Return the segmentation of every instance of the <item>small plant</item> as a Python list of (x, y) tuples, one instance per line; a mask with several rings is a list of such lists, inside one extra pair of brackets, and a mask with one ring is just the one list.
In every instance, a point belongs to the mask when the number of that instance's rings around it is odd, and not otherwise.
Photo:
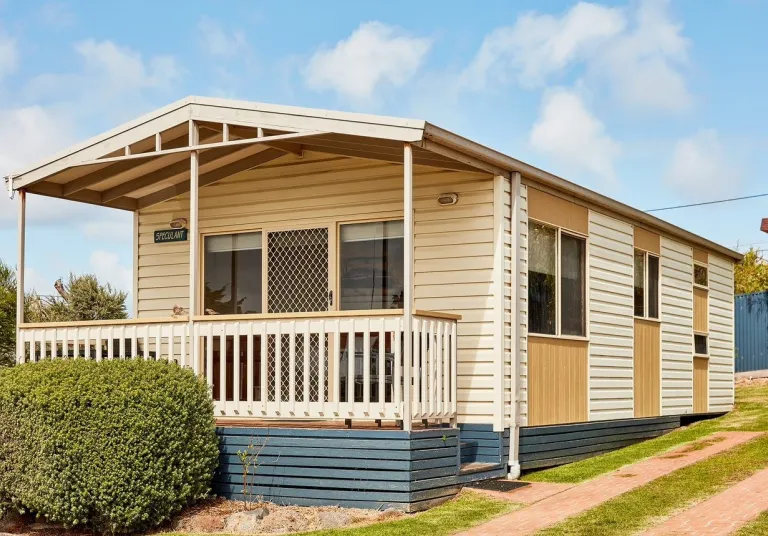
[(242, 491), (244, 506), (245, 510), (250, 510), (254, 503), (261, 502), (261, 495), (255, 495), (252, 490), (255, 486), (255, 477), (259, 464), (259, 457), (267, 442), (265, 438), (261, 443), (252, 436), (245, 450), (238, 450), (237, 455), (241, 463), (242, 468), (243, 484)]

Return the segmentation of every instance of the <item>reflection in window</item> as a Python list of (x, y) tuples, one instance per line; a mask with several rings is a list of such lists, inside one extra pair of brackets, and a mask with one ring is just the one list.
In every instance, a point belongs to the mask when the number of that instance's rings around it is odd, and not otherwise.
[(650, 318), (659, 319), (659, 258), (654, 256), (648, 255), (648, 317)]
[(708, 355), (708, 339), (707, 335), (699, 334), (694, 334), (694, 353), (697, 355)]
[(634, 255), (634, 315), (640, 317), (645, 317), (645, 253), (640, 250), (635, 250)]
[(531, 221), (530, 227), (529, 254), (529, 298), (530, 332), (535, 333), (556, 335), (556, 279), (557, 245), (557, 230)]
[(340, 226), (340, 310), (361, 310), (403, 308), (404, 238), (402, 221), (388, 221), (345, 225)]
[(561, 327), (561, 333), (565, 335), (572, 335), (583, 336), (585, 332), (585, 253), (586, 245), (584, 240), (565, 234), (561, 234)]
[(241, 314), (262, 312), (262, 233), (257, 232), (208, 236), (204, 240), (204, 306), (205, 314)]
[(707, 267), (702, 265), (694, 264), (694, 284), (706, 287), (708, 286), (708, 272)]

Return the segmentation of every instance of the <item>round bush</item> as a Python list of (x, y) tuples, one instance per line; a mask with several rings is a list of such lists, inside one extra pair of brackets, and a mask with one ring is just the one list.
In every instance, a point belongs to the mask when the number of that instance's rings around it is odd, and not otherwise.
[(84, 526), (100, 532), (124, 533), (147, 529), (158, 525), (189, 504), (206, 496), (218, 461), (218, 440), (216, 436), (212, 402), (206, 385), (190, 371), (171, 363), (137, 360), (96, 362), (81, 360), (57, 360), (23, 365), (0, 371), (0, 506), (25, 510), (67, 527)]

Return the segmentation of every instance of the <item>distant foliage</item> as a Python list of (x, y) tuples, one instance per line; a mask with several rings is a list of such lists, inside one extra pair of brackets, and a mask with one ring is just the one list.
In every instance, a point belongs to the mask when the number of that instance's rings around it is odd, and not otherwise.
[(0, 367), (9, 365), (14, 362), (15, 344), (16, 302), (16, 281), (14, 268), (0, 260)]
[(205, 383), (192, 372), (173, 363), (137, 360), (96, 362), (83, 360), (60, 360), (27, 364), (0, 370), (0, 510), (11, 508), (31, 512), (51, 522), (106, 533), (126, 533), (151, 529), (161, 524), (183, 508), (207, 495), (218, 460), (218, 447), (212, 403)]
[(34, 292), (29, 293), (26, 299), (26, 321), (33, 322), (77, 321), (96, 320), (121, 319), (128, 318), (125, 302), (127, 297), (127, 293), (113, 288), (109, 283), (102, 285), (94, 275), (88, 274), (77, 276), (70, 273), (67, 283), (56, 282), (55, 286), (57, 294), (53, 296), (41, 296)]
[(736, 294), (745, 294), (766, 291), (768, 291), (768, 262), (754, 249), (750, 249), (744, 256), (742, 262), (736, 265), (734, 276)]

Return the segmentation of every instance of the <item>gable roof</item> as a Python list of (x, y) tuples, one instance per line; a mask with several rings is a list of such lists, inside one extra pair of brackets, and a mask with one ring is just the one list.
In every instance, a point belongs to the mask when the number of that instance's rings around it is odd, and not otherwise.
[[(651, 215), (422, 120), (259, 103), (216, 98), (189, 96), (78, 144), (9, 176), (13, 189), (25, 188), (35, 193), (129, 210), (141, 209), (141, 203), (126, 193), (125, 183), (144, 181), (145, 188), (157, 176), (159, 192), (175, 193), (173, 180), (180, 181), (184, 174), (184, 157), (192, 149), (187, 140), (190, 121), (208, 127), (209, 138), (197, 148), (210, 153), (208, 159), (221, 165), (220, 172), (237, 171), (243, 166), (281, 155), (280, 151), (314, 150), (347, 156), (402, 162), (402, 144), (409, 143), (414, 147), (414, 163), (452, 169), (478, 169), (507, 176), (516, 172), (528, 179), (557, 191), (621, 215), (663, 233), (674, 236), (738, 261), (742, 256), (738, 253)], [(227, 125), (227, 129), (240, 129), (240, 140), (223, 144), (224, 134), (213, 125)], [(270, 132), (269, 138), (254, 139), (256, 130)], [(163, 151), (156, 152), (155, 136), (162, 137)], [(135, 154), (130, 154), (125, 148), (135, 148)]]

